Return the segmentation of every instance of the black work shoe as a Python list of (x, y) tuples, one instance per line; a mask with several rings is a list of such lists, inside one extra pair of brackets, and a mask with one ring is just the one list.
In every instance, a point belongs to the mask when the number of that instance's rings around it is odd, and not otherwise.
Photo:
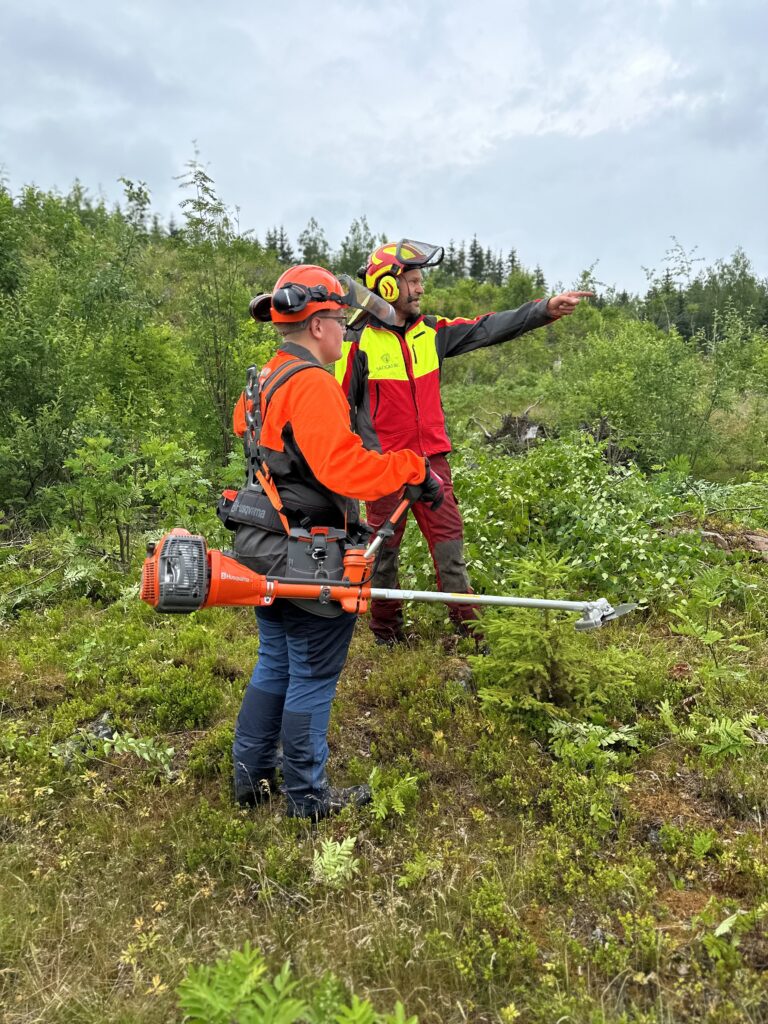
[(305, 818), (317, 821), (338, 813), (347, 807), (361, 807), (371, 802), (372, 794), (369, 785), (358, 785), (350, 787), (342, 788), (328, 787), (316, 794), (309, 794), (299, 801), (294, 801), (289, 795), (288, 800), (287, 816)]
[(233, 780), (233, 788), (234, 800), (240, 807), (254, 807), (268, 802), (278, 793), (285, 790), (278, 784), (276, 772), (261, 778), (242, 781)]
[(398, 633), (399, 634), (385, 635), (374, 634), (374, 641), (376, 646), (385, 647), (389, 649), (393, 649), (397, 646), (404, 646), (407, 642), (404, 634)]

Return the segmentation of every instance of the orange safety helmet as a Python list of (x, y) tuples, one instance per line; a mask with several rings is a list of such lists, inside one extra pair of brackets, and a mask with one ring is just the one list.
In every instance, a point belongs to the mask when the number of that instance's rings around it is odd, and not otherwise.
[(252, 299), (249, 307), (251, 316), (258, 321), (302, 325), (321, 310), (342, 308), (351, 308), (374, 315), (383, 322), (393, 324), (396, 320), (396, 314), (391, 305), (381, 297), (344, 274), (337, 277), (324, 268), (313, 265), (299, 265), (284, 272), (277, 281), (273, 292), (260, 295)]
[(368, 265), (359, 272), (359, 276), (364, 280), (366, 287), (376, 292), (390, 303), (397, 301), (400, 291), (396, 278), (409, 269), (435, 267), (443, 260), (444, 248), (407, 239), (403, 239), (397, 243), (386, 243), (380, 246), (370, 255)]
[(337, 277), (324, 268), (313, 265), (299, 265), (284, 272), (277, 281), (272, 292), (257, 296), (250, 302), (250, 311), (253, 318), (262, 322), (289, 323), (303, 322), (322, 310), (333, 310), (346, 305), (343, 286)]

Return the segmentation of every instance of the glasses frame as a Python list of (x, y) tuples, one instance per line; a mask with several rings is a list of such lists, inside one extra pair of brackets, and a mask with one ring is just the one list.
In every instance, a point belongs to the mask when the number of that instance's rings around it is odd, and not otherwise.
[(345, 330), (348, 323), (348, 318), (347, 314), (336, 314), (314, 313), (310, 319), (333, 320), (340, 324)]

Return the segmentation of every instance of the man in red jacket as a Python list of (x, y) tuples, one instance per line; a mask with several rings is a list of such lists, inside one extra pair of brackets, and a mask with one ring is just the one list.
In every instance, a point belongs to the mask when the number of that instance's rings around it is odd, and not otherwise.
[[(422, 271), (442, 262), (443, 248), (405, 239), (377, 247), (361, 275), (367, 287), (392, 304), (396, 313), (395, 325), (387, 325), (368, 313), (355, 319), (346, 332), (342, 357), (336, 365), (336, 375), (349, 401), (353, 429), (360, 435), (366, 448), (383, 453), (408, 448), (429, 458), (430, 466), (444, 481), (445, 499), (437, 511), (414, 505), (413, 514), (428, 544), (436, 572), (438, 588), (448, 592), (471, 592), (463, 551), (463, 523), (452, 486), (447, 454), (451, 451), (440, 395), (440, 368), (445, 358), (504, 342), (572, 313), (582, 298), (593, 293), (571, 291), (521, 305), (516, 309), (463, 320), (421, 315)], [(370, 626), (379, 644), (403, 642), (402, 607), (394, 601), (372, 601)], [(387, 544), (375, 580), (376, 587), (398, 587), (398, 554), (405, 527), (405, 517)], [(396, 494), (367, 503), (367, 522), (376, 530), (386, 519), (396, 504)], [(461, 632), (477, 614), (471, 606), (453, 606), (449, 614)]]

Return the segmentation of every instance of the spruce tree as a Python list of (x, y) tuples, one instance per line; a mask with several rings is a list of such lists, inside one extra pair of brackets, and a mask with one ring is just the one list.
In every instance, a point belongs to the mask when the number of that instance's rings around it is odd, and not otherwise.
[(331, 261), (330, 248), (323, 230), (315, 218), (311, 217), (306, 227), (298, 236), (298, 242), (301, 263), (325, 266)]
[(443, 267), (444, 273), (448, 276), (451, 281), (460, 276), (460, 271), (458, 265), (458, 255), (455, 244), (453, 239), (451, 239), (445, 253), (445, 258), (443, 262)]
[(479, 244), (475, 234), (469, 247), (468, 259), (469, 263), (468, 268), (468, 272), (470, 277), (478, 282), (482, 282), (485, 270), (485, 258), (482, 248)]
[(467, 261), (465, 245), (463, 239), (457, 254), (456, 261), (456, 269), (457, 277), (464, 278), (467, 273)]
[(367, 219), (364, 215), (357, 219), (353, 220), (347, 235), (341, 242), (339, 251), (335, 259), (337, 272), (356, 276), (361, 267), (365, 266), (371, 252), (377, 247), (377, 242), (368, 225)]
[(265, 250), (279, 256), (278, 242), (279, 236), (277, 228), (272, 228), (267, 231), (265, 237)]
[(286, 232), (281, 224), (277, 239), (277, 252), (280, 262), (287, 265), (295, 262), (293, 250)]

